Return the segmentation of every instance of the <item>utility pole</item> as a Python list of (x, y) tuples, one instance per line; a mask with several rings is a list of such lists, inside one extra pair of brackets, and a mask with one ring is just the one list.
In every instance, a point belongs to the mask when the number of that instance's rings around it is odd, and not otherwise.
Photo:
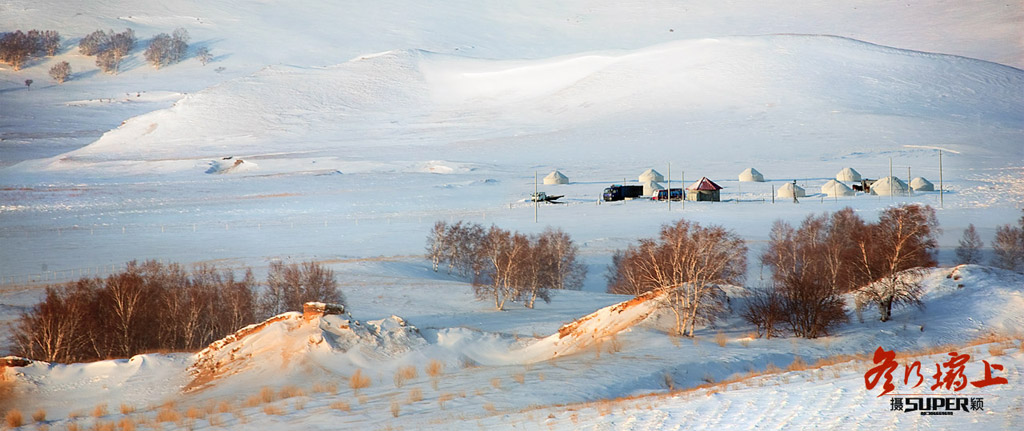
[(943, 151), (939, 150), (939, 158), (940, 180), (940, 208), (944, 207), (943, 206), (943, 183), (942, 160), (942, 152)]
[(907, 192), (908, 196), (913, 194), (913, 190), (911, 186), (911, 168), (909, 165), (907, 168), (908, 173), (907, 178)]
[(671, 162), (668, 162), (668, 174), (666, 178), (667, 178), (667, 192), (668, 210), (671, 211)]
[(538, 187), (538, 179), (539, 173), (535, 170), (535, 192), (533, 198), (535, 205), (535, 223), (539, 222), (538, 221), (539, 196), (538, 193), (539, 192)]
[(890, 156), (889, 161), (889, 187), (890, 197), (892, 201), (894, 199), (893, 194), (893, 186), (894, 186), (893, 182), (894, 182), (892, 166), (892, 159)]

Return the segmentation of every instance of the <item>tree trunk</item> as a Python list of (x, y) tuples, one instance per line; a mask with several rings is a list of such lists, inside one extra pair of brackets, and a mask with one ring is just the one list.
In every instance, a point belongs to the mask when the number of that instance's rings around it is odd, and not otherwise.
[(879, 304), (880, 318), (881, 322), (886, 322), (890, 320), (893, 300), (890, 298), (882, 300)]

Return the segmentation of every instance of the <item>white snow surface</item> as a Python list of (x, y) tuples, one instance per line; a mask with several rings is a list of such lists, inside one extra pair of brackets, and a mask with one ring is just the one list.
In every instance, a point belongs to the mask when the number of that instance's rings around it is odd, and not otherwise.
[[(85, 364), (35, 364), (5, 370), (0, 385), (16, 381), (14, 396), (0, 398), (0, 408), (46, 409), (50, 427), (91, 427), (122, 419), (120, 403), (137, 407), (131, 418), (151, 420), (165, 401), (185, 408), (228, 402), (236, 410), (171, 425), (196, 429), (857, 429), (898, 428), (1013, 429), (1024, 417), (1024, 356), (1019, 340), (1024, 321), (1024, 276), (983, 266), (952, 267), (961, 230), (973, 223), (986, 244), (982, 258), (988, 263), (996, 226), (1016, 222), (1024, 205), (1024, 2), (740, 1), (541, 1), (359, 2), (191, 0), (83, 2), (0, 0), (0, 30), (56, 29), (65, 39), (57, 56), (31, 60), (20, 72), (0, 64), (0, 326), (40, 300), (43, 284), (111, 273), (133, 258), (254, 268), (259, 276), (271, 261), (318, 260), (337, 272), (350, 315), (325, 317), (314, 327), (291, 315), (217, 352), (246, 352), (232, 372), (186, 393), (199, 353), (153, 353)], [(822, 339), (753, 339), (739, 316), (746, 290), (771, 283), (757, 261), (775, 219), (797, 224), (807, 215), (850, 207), (870, 222), (885, 208), (902, 202), (936, 207), (940, 226), (938, 268), (927, 273), (925, 307), (896, 310), (892, 322), (878, 323), (870, 309)], [(604, 293), (604, 273), (613, 253), (679, 219), (726, 226), (750, 246), (746, 285), (730, 287), (731, 309), (715, 326), (699, 327), (695, 340), (665, 336), (672, 316), (641, 307), (615, 314), (626, 297)], [(436, 220), (465, 220), (534, 234), (555, 226), (572, 235), (589, 270), (582, 292), (560, 292), (531, 311), (515, 304), (500, 312), (475, 298), (467, 280), (433, 271), (422, 256), (425, 236)], [(869, 354), (879, 346), (903, 352), (966, 343), (993, 333), (1017, 337), (1015, 342), (971, 346), (967, 375), (979, 376), (983, 360), (1004, 365), (1009, 384), (985, 388), (986, 412), (931, 417), (889, 411), (888, 399), (863, 387), (870, 360), (762, 376), (708, 389), (687, 389), (769, 367), (839, 355)], [(817, 190), (848, 165), (872, 180), (891, 175), (907, 182), (908, 167), (943, 190), (890, 197), (863, 195), (774, 200), (773, 191), (794, 181), (806, 190)], [(706, 176), (724, 187), (721, 203), (629, 201), (598, 204), (600, 190), (612, 183), (637, 184), (635, 174), (650, 167), (662, 172), (669, 188)], [(104, 75), (77, 48), (77, 39), (95, 30), (133, 28), (141, 39), (116, 76)], [(214, 59), (204, 67), (192, 57), (155, 71), (141, 56), (150, 37), (186, 27), (192, 48), (209, 47)], [(556, 186), (562, 205), (527, 203), (537, 175), (557, 169), (570, 174), (573, 182)], [(245, 403), (252, 394), (291, 385), (306, 394), (270, 403), (281, 415)], [(591, 338), (562, 337), (560, 328), (584, 316)], [(69, 61), (74, 75), (60, 86), (46, 72), (58, 61)], [(735, 173), (751, 165), (768, 174), (764, 183), (738, 182)], [(354, 395), (346, 380), (357, 369), (371, 377), (371, 386)], [(433, 383), (423, 367), (432, 359), (443, 363), (443, 376)], [(411, 365), (419, 374), (399, 389), (393, 375)], [(96, 419), (89, 412), (104, 402), (110, 414)], [(926, 367), (949, 356), (920, 356)], [(316, 384), (336, 384), (337, 390), (313, 391)]]

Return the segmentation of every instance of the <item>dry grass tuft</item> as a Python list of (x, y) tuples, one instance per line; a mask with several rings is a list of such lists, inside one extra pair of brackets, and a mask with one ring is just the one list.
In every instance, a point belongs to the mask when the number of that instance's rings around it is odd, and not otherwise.
[(513, 380), (520, 384), (524, 384), (525, 382), (525, 374), (524, 372), (520, 372), (513, 375)]
[(491, 381), (491, 385), (496, 389), (500, 389), (501, 387), (501, 382), (500, 378), (493, 378)]
[(399, 416), (400, 412), (400, 405), (397, 400), (392, 400), (390, 406), (390, 410), (392, 414), (392, 416), (396, 418)]
[(397, 388), (400, 388), (404, 386), (405, 382), (409, 381), (417, 376), (417, 372), (415, 366), (405, 366), (397, 369), (394, 378), (394, 383)]
[(349, 385), (351, 389), (353, 389), (354, 393), (358, 394), (359, 389), (367, 388), (370, 387), (371, 380), (368, 376), (364, 375), (360, 369), (357, 369), (353, 375), (349, 379)]
[(67, 431), (81, 431), (80, 425), (76, 422), (72, 422), (67, 425)]
[(991, 344), (988, 348), (988, 352), (993, 356), (1000, 356), (1004, 355), (1007, 348), (1013, 346), (1008, 346), (1004, 344)]
[(716, 343), (717, 344), (721, 347), (725, 347), (727, 343), (728, 339), (726, 335), (720, 330), (716, 332), (715, 339), (714, 339)]
[(44, 422), (46, 418), (47, 413), (45, 409), (40, 408), (35, 411), (32, 416), (34, 422)]
[(537, 376), (538, 380), (543, 381), (546, 379), (546, 375), (543, 373), (539, 373)]
[(780, 373), (782, 370), (774, 364), (770, 362), (766, 365), (765, 371), (764, 374), (773, 374)]
[(339, 410), (347, 412), (351, 410), (349, 403), (343, 400), (333, 402), (328, 406), (332, 409)]
[(16, 409), (12, 409), (7, 412), (5, 416), (5, 423), (8, 427), (13, 428), (17, 428), (22, 426), (24, 422), (23, 416), (20, 410)]
[(115, 431), (116, 427), (115, 422), (111, 421), (97, 421), (94, 425), (94, 431)]
[(136, 424), (132, 419), (128, 417), (123, 417), (118, 423), (118, 431), (136, 431)]
[(279, 399), (284, 399), (301, 396), (305, 396), (306, 392), (298, 387), (293, 385), (289, 385), (282, 388), (278, 393)]
[(230, 402), (221, 400), (217, 405), (215, 411), (218, 413), (229, 413), (234, 411), (234, 407)]
[(428, 362), (428, 363), (425, 367), (425, 371), (428, 376), (432, 378), (437, 378), (441, 376), (443, 372), (443, 363), (436, 359)]
[(409, 393), (409, 402), (412, 403), (418, 402), (423, 400), (423, 391), (419, 388), (412, 388)]
[(185, 416), (190, 419), (203, 419), (206, 415), (204, 411), (196, 407), (192, 406), (187, 409)]
[(263, 408), (263, 412), (267, 415), (284, 415), (284, 410), (276, 405), (270, 404), (266, 404)]
[(314, 383), (312, 390), (316, 393), (322, 393), (337, 394), (338, 390), (338, 386), (336, 382), (322, 383)]
[(170, 422), (179, 422), (182, 418), (180, 413), (172, 407), (166, 405), (157, 412), (156, 419), (157, 423)]
[(446, 392), (439, 395), (438, 400), (439, 407), (442, 409), (445, 409), (445, 403), (453, 399), (454, 395)]
[(99, 404), (95, 406), (92, 412), (92, 416), (96, 418), (102, 417), (108, 415), (107, 403), (102, 403), (104, 404)]
[(120, 406), (119, 411), (120, 411), (122, 415), (127, 415), (135, 412), (136, 409), (134, 405), (123, 403)]
[(361, 396), (357, 396), (357, 401), (358, 401), (360, 405), (365, 405), (369, 400), (369, 398), (368, 397), (364, 395), (359, 395)]
[(272, 402), (276, 400), (275, 396), (275, 392), (272, 388), (268, 387), (263, 387), (260, 392), (259, 396), (262, 403), (268, 403)]
[(483, 409), (489, 413), (494, 414), (497, 410), (493, 403), (488, 402), (483, 405)]
[(808, 364), (799, 356), (795, 356), (793, 362), (787, 367), (787, 371), (801, 371), (805, 370), (809, 368)]

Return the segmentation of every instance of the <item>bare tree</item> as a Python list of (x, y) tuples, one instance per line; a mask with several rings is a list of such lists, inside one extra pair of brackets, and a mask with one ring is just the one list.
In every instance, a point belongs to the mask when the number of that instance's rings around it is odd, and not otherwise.
[(169, 56), (170, 63), (175, 63), (185, 58), (187, 51), (190, 38), (187, 31), (183, 28), (178, 28), (173, 31)]
[(792, 228), (788, 223), (777, 221), (773, 226), (768, 247), (761, 257), (761, 262), (773, 271), (774, 288), (782, 300), (785, 321), (796, 336), (812, 338), (827, 334), (831, 328), (847, 320), (837, 280), (842, 277), (836, 267), (837, 260), (855, 250), (852, 246), (847, 251), (842, 242), (833, 239), (833, 234), (842, 235), (831, 227), (831, 218), (827, 215), (815, 216), (810, 214), (802, 223), (799, 229)]
[(474, 291), (479, 299), (493, 299), (496, 310), (503, 310), (505, 303), (509, 300), (516, 300), (521, 292), (521, 277), (518, 276), (527, 262), (525, 258), (529, 250), (529, 240), (522, 234), (514, 233), (492, 226), (482, 240), (478, 250), (481, 264), (478, 274), (474, 278), (473, 285)]
[(1024, 272), (1024, 215), (1018, 221), (1018, 228), (1008, 224), (997, 227), (996, 234), (993, 244), (993, 255), (992, 264), (997, 267), (1013, 271)]
[(71, 69), (69, 63), (65, 61), (56, 64), (50, 69), (49, 74), (51, 78), (52, 78), (60, 84), (64, 83), (68, 78), (71, 74)]
[(144, 52), (145, 60), (158, 69), (167, 64), (169, 64), (169, 53), (171, 49), (171, 37), (165, 33), (161, 33), (154, 37), (147, 48)]
[(213, 56), (208, 48), (204, 46), (197, 49), (196, 54), (196, 58), (205, 66), (212, 60)]
[(981, 249), (984, 244), (977, 232), (973, 224), (969, 224), (968, 228), (964, 230), (962, 237), (956, 250), (957, 261), (961, 264), (975, 264), (980, 262), (981, 256)]
[(111, 35), (102, 30), (97, 30), (82, 38), (79, 42), (79, 52), (84, 55), (91, 56), (96, 55), (108, 49), (110, 42)]
[(259, 299), (262, 317), (268, 317), (288, 311), (301, 311), (304, 302), (319, 301), (345, 305), (345, 298), (339, 288), (333, 271), (315, 262), (285, 264), (281, 262), (272, 262), (267, 277), (267, 288)]
[(86, 324), (85, 319), (88, 312), (88, 303), (75, 299), (80, 296), (91, 296), (101, 283), (98, 279), (83, 279), (77, 282), (68, 283), (62, 286), (47, 287), (44, 299), (29, 312), (23, 313), (13, 326), (11, 340), (14, 346), (14, 351), (17, 355), (52, 362), (71, 362), (86, 359), (81, 353), (87, 350)]
[(747, 307), (740, 313), (743, 319), (757, 328), (758, 337), (763, 336), (769, 339), (781, 335), (781, 327), (787, 318), (783, 297), (775, 287), (756, 289), (747, 299)]
[(924, 268), (937, 265), (932, 254), (937, 244), (938, 223), (934, 211), (930, 206), (902, 205), (886, 209), (881, 215), (877, 223), (868, 226), (858, 240), (859, 250), (856, 266), (864, 279), (871, 280), (870, 284), (859, 289), (856, 296), (858, 308), (868, 304), (877, 306), (880, 313), (880, 320), (884, 322), (890, 320), (893, 307), (907, 305), (922, 306), (919, 298), (921, 293), (920, 277)]
[(439, 265), (446, 260), (447, 241), (450, 239), (448, 235), (448, 227), (446, 223), (442, 221), (437, 221), (434, 225), (428, 237), (427, 244), (427, 255), (430, 259), (432, 264), (432, 268), (434, 272), (438, 272)]
[(725, 296), (719, 286), (725, 284), (735, 284), (743, 281), (746, 265), (746, 245), (733, 233), (717, 226), (705, 227), (681, 219), (677, 224), (663, 226), (659, 239), (642, 239), (637, 245), (629, 247), (618, 260), (618, 267), (613, 270), (625, 274), (610, 277), (616, 284), (609, 287), (618, 291), (634, 291), (642, 293), (662, 289), (670, 289), (666, 304), (676, 317), (676, 333), (692, 335), (697, 323), (711, 323), (725, 307)]
[(48, 30), (41, 33), (41, 49), (45, 52), (47, 56), (54, 56), (59, 48), (61, 37), (57, 31)]

